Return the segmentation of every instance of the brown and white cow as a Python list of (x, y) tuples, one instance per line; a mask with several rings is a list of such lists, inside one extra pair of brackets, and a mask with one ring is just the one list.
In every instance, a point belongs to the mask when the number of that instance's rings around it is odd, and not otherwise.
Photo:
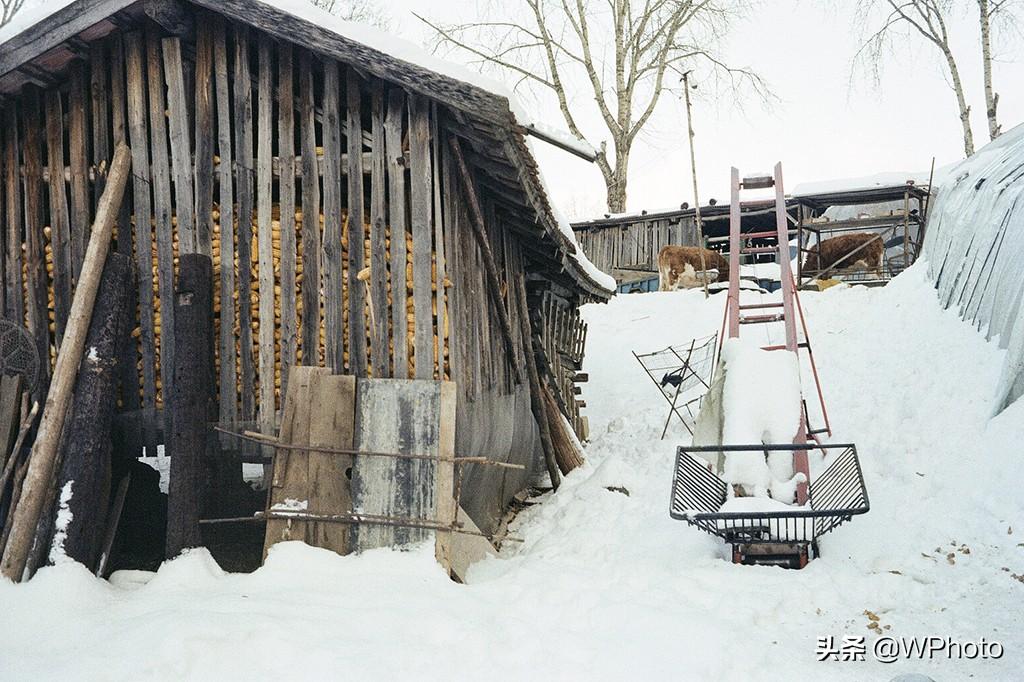
[(659, 278), (659, 291), (671, 291), (681, 288), (694, 288), (703, 286), (704, 278), (701, 274), (702, 270), (700, 251), (704, 252), (704, 265), (707, 270), (718, 270), (717, 280), (713, 272), (708, 273), (708, 282), (729, 280), (729, 267), (728, 260), (715, 251), (691, 246), (668, 245), (662, 248), (658, 255)]
[(880, 235), (873, 233), (852, 233), (826, 239), (810, 247), (804, 263), (804, 269), (814, 273), (830, 268), (857, 268), (874, 270), (881, 274), (884, 245)]

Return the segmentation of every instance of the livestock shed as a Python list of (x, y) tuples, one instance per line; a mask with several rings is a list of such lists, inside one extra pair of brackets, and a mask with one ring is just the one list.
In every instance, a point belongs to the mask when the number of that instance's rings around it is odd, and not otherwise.
[[(608, 300), (614, 283), (591, 265), (552, 209), (527, 139), (530, 123), (504, 88), (369, 27), (342, 22), (305, 2), (240, 0), (76, 0), (26, 10), (0, 34), (0, 212), (3, 228), (1, 307), (6, 318), (26, 327), (42, 361), (33, 396), (43, 398), (68, 325), (69, 312), (114, 152), (122, 142), (131, 148), (131, 178), (116, 221), (111, 249), (132, 263), (131, 331), (118, 356), (114, 460), (132, 460), (170, 440), (169, 397), (174, 395), (176, 345), (183, 343), (174, 317), (189, 255), (200, 254), (212, 261), (212, 420), (228, 431), (276, 432), (292, 367), (308, 364), (359, 377), (449, 380), (457, 385), (456, 453), (526, 466), (522, 470), (468, 465), (461, 483), (462, 505), (483, 532), (493, 531), (511, 497), (525, 488), (543, 458), (535, 403), (538, 388), (525, 368), (537, 364), (544, 389), (582, 439), (586, 436), (578, 385), (586, 330), (577, 311), (581, 303)], [(245, 458), (261, 461), (261, 451), (222, 436), (217, 445), (238, 473)]]
[[(868, 232), (879, 234), (886, 245), (883, 271), (869, 278), (847, 269), (842, 271), (824, 266), (802, 274), (804, 279), (814, 279), (817, 275), (856, 279), (862, 283), (883, 283), (914, 262), (921, 249), (928, 195), (927, 184), (891, 181), (877, 186), (865, 186), (859, 181), (809, 184), (803, 192), (800, 186), (786, 200), (792, 239), (799, 239), (791, 254), (801, 268), (810, 249), (819, 242), (847, 233)], [(695, 210), (684, 203), (679, 209), (616, 215), (573, 224), (577, 239), (597, 267), (615, 278), (620, 291), (647, 290), (657, 275), (658, 252), (666, 245), (695, 246), (698, 238)], [(701, 207), (701, 216), (706, 247), (724, 252), (728, 245), (729, 205), (716, 204)], [(764, 232), (775, 229), (773, 202), (755, 200), (741, 203), (742, 233)], [(763, 253), (741, 257), (746, 264), (769, 262), (774, 256)], [(751, 247), (773, 246), (774, 238), (758, 238), (751, 241)]]

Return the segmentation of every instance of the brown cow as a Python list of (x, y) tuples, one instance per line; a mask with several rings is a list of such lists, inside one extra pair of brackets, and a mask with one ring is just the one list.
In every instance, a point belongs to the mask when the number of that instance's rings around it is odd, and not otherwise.
[(858, 268), (874, 270), (881, 274), (884, 245), (880, 235), (873, 233), (852, 233), (826, 239), (810, 247), (803, 268), (813, 273), (832, 268)]
[[(671, 291), (680, 288), (694, 288), (703, 286), (703, 277), (699, 274), (702, 270), (700, 251), (699, 247), (669, 245), (662, 248), (658, 257), (660, 291)], [(714, 250), (703, 249), (705, 267), (710, 270), (718, 269), (717, 281), (723, 282), (729, 279), (729, 261)], [(708, 283), (716, 281), (714, 273), (708, 273)]]

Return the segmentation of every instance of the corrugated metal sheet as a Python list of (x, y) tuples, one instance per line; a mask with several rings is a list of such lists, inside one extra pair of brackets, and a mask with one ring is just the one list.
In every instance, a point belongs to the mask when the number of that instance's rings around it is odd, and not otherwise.
[(942, 184), (929, 214), (924, 254), (941, 302), (945, 307), (956, 309), (964, 320), (972, 323), (990, 339), (997, 338), (1000, 347), (1007, 349), (1006, 367), (997, 393), (1000, 411), (1024, 393), (1024, 240), (1024, 125), (1019, 125), (983, 148), (953, 169)]

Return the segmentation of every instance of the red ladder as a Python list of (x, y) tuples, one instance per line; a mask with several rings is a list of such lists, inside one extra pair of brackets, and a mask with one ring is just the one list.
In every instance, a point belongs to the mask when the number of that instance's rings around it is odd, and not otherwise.
[[(799, 445), (818, 440), (817, 435), (825, 433), (831, 436), (829, 420), (809, 338), (806, 322), (797, 292), (790, 262), (789, 237), (790, 233), (783, 184), (781, 162), (774, 166), (774, 176), (745, 177), (741, 183), (738, 169), (731, 168), (730, 240), (729, 254), (729, 285), (725, 316), (728, 323), (728, 338), (739, 338), (741, 326), (782, 322), (785, 330), (785, 344), (763, 346), (766, 351), (789, 351), (797, 354), (799, 364), (801, 350), (805, 351), (813, 375), (824, 422), (824, 428), (814, 429), (809, 427), (806, 400), (801, 399), (800, 425), (792, 443)], [(740, 304), (740, 256), (773, 253), (780, 268), (781, 302)], [(775, 187), (776, 231), (742, 233), (740, 191)], [(802, 473), (809, 479), (807, 449), (794, 451), (794, 470)], [(777, 243), (772, 246), (747, 246), (746, 242), (755, 239), (774, 239)], [(807, 483), (797, 487), (797, 503), (803, 505), (807, 500)], [(803, 340), (798, 336), (797, 321), (798, 317)]]

